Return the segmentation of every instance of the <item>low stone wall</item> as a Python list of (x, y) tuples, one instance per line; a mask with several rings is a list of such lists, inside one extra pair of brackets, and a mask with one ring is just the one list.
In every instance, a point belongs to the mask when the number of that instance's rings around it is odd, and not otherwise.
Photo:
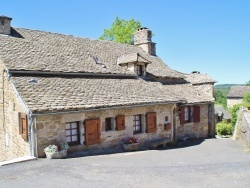
[(242, 139), (247, 146), (250, 147), (250, 114), (249, 110), (247, 113), (247, 111), (243, 111), (242, 116), (242, 124), (241, 131)]

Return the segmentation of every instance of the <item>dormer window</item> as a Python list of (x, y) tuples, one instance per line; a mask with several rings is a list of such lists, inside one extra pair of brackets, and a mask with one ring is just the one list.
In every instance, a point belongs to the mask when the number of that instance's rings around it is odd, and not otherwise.
[(143, 70), (142, 65), (137, 65), (137, 74), (138, 76), (142, 76), (143, 74)]
[(141, 76), (146, 76), (146, 69), (147, 65), (151, 63), (151, 62), (138, 53), (131, 53), (133, 54), (128, 54), (120, 56), (118, 59), (117, 64), (123, 67), (125, 67), (129, 70), (135, 73), (136, 75)]

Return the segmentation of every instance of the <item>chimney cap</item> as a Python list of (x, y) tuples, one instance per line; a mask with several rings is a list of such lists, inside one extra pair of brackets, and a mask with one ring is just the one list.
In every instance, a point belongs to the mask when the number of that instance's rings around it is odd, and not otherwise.
[(137, 31), (148, 30), (150, 30), (146, 27), (141, 27), (137, 29)]
[(0, 18), (4, 18), (10, 20), (12, 20), (12, 18), (7, 16), (1, 15), (0, 14)]

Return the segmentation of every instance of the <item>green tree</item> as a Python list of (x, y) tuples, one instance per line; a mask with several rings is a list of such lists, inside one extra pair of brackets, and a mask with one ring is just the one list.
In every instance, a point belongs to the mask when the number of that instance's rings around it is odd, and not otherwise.
[(247, 83), (246, 81), (246, 86), (250, 86), (250, 79)]
[(243, 98), (243, 105), (246, 107), (250, 107), (250, 93), (246, 93)]
[(225, 109), (227, 105), (227, 101), (225, 95), (220, 91), (215, 91), (214, 93), (215, 101), (218, 105), (219, 104), (223, 105), (223, 106)]
[(120, 19), (117, 16), (109, 29), (104, 29), (102, 36), (98, 39), (111, 41), (122, 43), (131, 44), (133, 43), (133, 36), (137, 29), (141, 27), (141, 25), (139, 21), (136, 21), (133, 19), (128, 20)]

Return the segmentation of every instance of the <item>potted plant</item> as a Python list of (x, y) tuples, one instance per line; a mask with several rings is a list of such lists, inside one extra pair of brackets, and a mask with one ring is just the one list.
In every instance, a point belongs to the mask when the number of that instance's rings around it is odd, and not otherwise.
[(67, 150), (69, 147), (67, 143), (68, 142), (63, 142), (63, 143), (55, 145), (51, 145), (47, 146), (44, 150), (47, 158), (52, 159), (58, 159), (63, 158), (67, 156)]
[(123, 142), (123, 147), (124, 151), (135, 151), (139, 149), (139, 143), (137, 138), (135, 137), (128, 137), (124, 139)]

